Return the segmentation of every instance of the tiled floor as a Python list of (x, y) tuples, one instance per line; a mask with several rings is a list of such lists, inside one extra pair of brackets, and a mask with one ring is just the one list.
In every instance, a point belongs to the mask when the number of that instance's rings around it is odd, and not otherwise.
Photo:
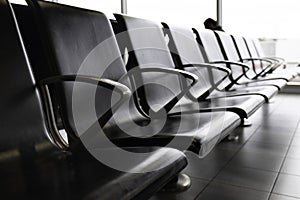
[(295, 200), (300, 199), (300, 125), (298, 126), (300, 115), (300, 95), (281, 94), (275, 97), (275, 102), (270, 104), (266, 104), (251, 117), (253, 124), (251, 127), (239, 128), (235, 131), (240, 135), (238, 141), (224, 141), (217, 145), (215, 149), (204, 159), (200, 159), (191, 153), (187, 153), (189, 164), (183, 172), (190, 176), (192, 180), (192, 186), (188, 191), (181, 193), (159, 193), (150, 200), (159, 200), (163, 199), (170, 200), (174, 199), (187, 200), (259, 200)]

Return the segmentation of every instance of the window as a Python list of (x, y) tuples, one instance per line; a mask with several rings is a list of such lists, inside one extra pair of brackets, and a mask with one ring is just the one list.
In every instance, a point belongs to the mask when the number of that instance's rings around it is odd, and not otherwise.
[(229, 0), (223, 0), (223, 26), (225, 30), (234, 33), (238, 33), (242, 35), (246, 35), (251, 37), (270, 38), (298, 38), (300, 35), (300, 30), (299, 26), (297, 22), (300, 17), (300, 1), (298, 0), (249, 0), (245, 1)]
[(128, 6), (128, 15), (140, 17), (154, 20), (159, 22), (163, 21), (167, 23), (171, 23), (193, 27), (199, 27), (204, 28), (203, 23), (205, 19), (210, 18), (216, 19), (216, 0), (187, 0), (183, 1), (175, 0), (127, 0)]

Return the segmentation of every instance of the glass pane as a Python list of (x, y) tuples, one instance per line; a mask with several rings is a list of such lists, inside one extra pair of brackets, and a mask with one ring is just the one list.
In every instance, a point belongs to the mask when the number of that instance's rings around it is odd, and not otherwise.
[(224, 29), (230, 32), (254, 37), (281, 38), (295, 38), (299, 37), (300, 33), (300, 29), (298, 28), (297, 21), (300, 17), (300, 0), (253, 0), (243, 1), (231, 0), (227, 0), (223, 2), (223, 25)]
[(210, 18), (216, 19), (216, 0), (184, 0), (186, 1), (170, 0), (128, 0), (128, 15), (140, 17), (154, 20), (159, 22), (163, 21), (167, 23), (180, 24), (187, 26), (200, 27), (204, 27), (203, 23), (205, 19)]

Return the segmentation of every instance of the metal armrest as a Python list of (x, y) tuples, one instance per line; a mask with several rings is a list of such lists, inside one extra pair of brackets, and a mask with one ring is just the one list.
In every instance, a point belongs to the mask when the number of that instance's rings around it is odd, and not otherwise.
[[(195, 64), (188, 64), (182, 65), (183, 68), (194, 67), (207, 68), (209, 71), (210, 80), (212, 87), (213, 88), (210, 88), (211, 91), (218, 87), (227, 77), (231, 75), (231, 70), (229, 68), (225, 67), (215, 64), (210, 64), (204, 63), (198, 64), (193, 63)], [(220, 81), (215, 82), (212, 71), (213, 69), (224, 72), (227, 74), (219, 80)]]
[(209, 63), (216, 64), (225, 64), (234, 65), (242, 67), (242, 68), (244, 71), (245, 72), (249, 70), (250, 69), (249, 66), (246, 65), (242, 63), (234, 61), (213, 61), (215, 62), (211, 62)]
[(60, 148), (65, 149), (69, 147), (67, 143), (61, 136), (56, 125), (55, 117), (52, 105), (52, 103), (48, 86), (49, 85), (57, 83), (70, 82), (76, 82), (87, 83), (103, 87), (113, 91), (119, 93), (121, 96), (118, 102), (117, 102), (107, 111), (99, 118), (98, 117), (98, 122), (100, 126), (104, 126), (107, 122), (113, 115), (112, 111), (114, 111), (120, 107), (124, 103), (126, 99), (130, 98), (131, 94), (130, 89), (126, 86), (120, 83), (107, 79), (103, 78), (99, 78), (91, 76), (77, 75), (63, 75), (61, 76), (55, 76), (41, 80), (38, 84), (41, 90), (42, 95), (44, 99), (47, 120), (53, 142)]
[(88, 83), (94, 85), (100, 86), (114, 91), (117, 92), (122, 95), (122, 98), (126, 98), (125, 99), (130, 97), (131, 93), (130, 89), (126, 86), (118, 82), (109, 79), (103, 78), (99, 78), (91, 76), (81, 75), (63, 75), (61, 76), (55, 76), (44, 79), (39, 82), (40, 85), (43, 86), (52, 84), (56, 83), (69, 82), (77, 82)]
[(206, 68), (219, 70), (224, 72), (228, 75), (229, 75), (231, 74), (231, 70), (225, 67), (216, 65), (208, 64), (205, 63), (201, 64), (186, 64), (182, 65), (183, 68), (192, 67), (204, 67)]
[[(263, 70), (255, 76), (254, 79), (258, 78), (260, 76), (270, 69), (273, 69), (271, 68), (275, 65), (276, 67), (277, 63), (275, 63), (269, 59), (263, 58), (245, 58), (241, 60), (244, 61), (250, 61), (252, 62), (256, 61), (265, 62), (269, 64), (265, 67), (261, 69)], [(253, 69), (255, 67), (253, 62)]]
[(161, 112), (164, 110), (166, 111), (164, 112), (169, 112), (182, 97), (189, 91), (192, 86), (196, 84), (198, 80), (198, 76), (192, 73), (181, 70), (170, 68), (155, 67), (151, 67), (143, 68), (135, 67), (126, 74), (125, 76), (130, 76), (135, 75), (135, 73), (157, 72), (165, 73), (170, 74), (170, 73), (173, 74), (187, 78), (192, 80), (192, 83), (185, 88), (186, 89), (181, 89), (181, 92), (176, 96), (166, 103), (164, 107), (160, 109), (157, 113)]
[(237, 81), (244, 76), (248, 78), (246, 73), (250, 68), (250, 67), (243, 63), (234, 61), (230, 61), (226, 60), (227, 61), (215, 61), (210, 63), (217, 64), (226, 64), (226, 66), (230, 68), (231, 66), (232, 65), (237, 66), (242, 68), (243, 72), (242, 74), (235, 78), (231, 76), (229, 76), (229, 77), (231, 81), (231, 83), (225, 88), (227, 89), (231, 88), (234, 84), (237, 84)]
[(285, 62), (285, 59), (280, 57), (265, 57), (263, 58), (268, 59), (280, 62)]
[(274, 64), (270, 59), (262, 58), (245, 58), (241, 60), (244, 61), (258, 61), (265, 62), (269, 63), (269, 66), (273, 64)]
[(192, 80), (191, 86), (193, 86), (198, 80), (198, 76), (195, 75), (195, 74), (181, 70), (170, 68), (155, 67), (143, 68), (139, 68), (137, 67), (127, 72), (126, 76), (130, 76), (134, 74), (135, 73), (153, 72), (172, 73), (170, 74), (182, 75), (184, 77)]

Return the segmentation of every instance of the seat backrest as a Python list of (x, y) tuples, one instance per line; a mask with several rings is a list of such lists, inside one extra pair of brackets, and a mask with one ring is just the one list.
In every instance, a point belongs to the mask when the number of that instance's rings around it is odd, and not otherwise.
[(204, 29), (198, 29), (196, 33), (198, 37), (198, 39), (197, 37), (199, 43), (203, 48), (204, 49), (208, 59), (207, 61), (210, 62), (227, 60), (227, 56), (223, 54), (222, 50), (219, 45), (218, 42), (217, 37), (216, 39), (215, 34), (212, 30)]
[(261, 58), (265, 57), (265, 53), (261, 45), (261, 44), (258, 39), (253, 39), (254, 45), (256, 49), (257, 53), (259, 56), (259, 57), (263, 57)]
[(199, 81), (196, 85), (192, 87), (191, 93), (194, 97), (199, 98), (212, 88), (212, 84), (216, 83), (222, 79), (218, 73), (214, 73), (215, 71), (208, 68), (202, 67), (184, 67), (184, 65), (204, 64), (207, 59), (205, 54), (204, 49), (199, 49), (203, 47), (201, 47), (196, 40), (196, 36), (191, 28), (181, 27), (183, 26), (168, 25), (164, 23), (165, 31), (169, 36), (170, 39), (169, 46), (170, 49), (174, 48), (172, 51), (178, 56), (172, 56), (176, 59), (180, 60), (174, 63), (179, 63), (177, 68), (188, 71), (195, 74), (199, 77)]
[(250, 53), (251, 57), (255, 58), (259, 58), (259, 56), (255, 46), (254, 41), (250, 38), (244, 38), (244, 40), (247, 46)]
[[(242, 59), (250, 58), (254, 57), (251, 53), (249, 47), (250, 46), (247, 46), (245, 39), (241, 36), (234, 35), (233, 38), (236, 44), (238, 50), (240, 54)], [(247, 62), (252, 66), (250, 67), (257, 73), (261, 72), (262, 68), (261, 63), (258, 61)]]
[[(118, 81), (127, 73), (110, 23), (106, 16), (102, 13), (44, 1), (30, 1), (30, 7), (35, 13), (33, 22), (37, 23), (37, 32), (30, 32), (36, 37), (41, 36), (39, 43), (40, 47), (39, 51), (42, 51), (42, 56), (43, 65), (36, 65), (41, 62), (36, 51), (30, 50), (33, 55), (29, 56), (34, 64), (33, 66), (36, 77), (40, 80), (54, 76), (73, 75), (81, 75), (98, 78), (106, 78), (111, 80)], [(110, 109), (113, 103), (113, 93), (111, 90), (86, 83), (65, 82), (50, 88), (52, 92), (52, 97), (56, 102), (63, 125), (68, 134), (79, 136), (79, 131), (82, 135), (86, 130), (97, 122), (97, 118), (101, 117), (103, 113)], [(131, 114), (140, 117), (134, 106), (129, 106)], [(27, 35), (25, 38), (29, 39), (32, 38)], [(31, 40), (26, 43), (30, 44)], [(129, 84), (125, 80), (125, 84)], [(30, 31), (23, 31), (25, 33)]]
[(251, 58), (251, 56), (247, 46), (245, 42), (243, 37), (242, 36), (234, 35), (232, 37), (234, 42), (235, 42), (237, 50), (239, 54), (241, 59), (250, 58)]
[[(229, 61), (241, 62), (241, 58), (238, 50), (237, 49), (232, 37), (231, 36), (231, 35), (224, 32), (219, 31), (215, 31), (217, 38), (218, 36), (220, 46), (224, 49), (224, 51), (226, 54)], [(243, 75), (243, 69), (240, 67), (233, 67), (232, 65), (232, 74), (233, 78), (238, 78), (242, 73)]]
[[(117, 20), (121, 31), (122, 39), (122, 46), (126, 46), (129, 52), (129, 60), (127, 66), (127, 71), (139, 68), (170, 68), (174, 69), (175, 65), (165, 40), (161, 24), (153, 21), (118, 14), (114, 14)], [(181, 78), (175, 75), (155, 72), (156, 73), (146, 73), (140, 75), (141, 81), (136, 85), (142, 86), (142, 91), (139, 91), (139, 96), (141, 104), (147, 113), (150, 109), (154, 110), (158, 110), (162, 108), (182, 91)]]
[[(224, 48), (220, 39), (217, 35), (217, 33), (211, 30), (206, 29), (204, 30), (196, 30), (195, 28), (195, 32), (197, 35), (197, 39), (200, 46), (202, 46), (206, 53), (209, 62), (222, 61), (231, 60), (227, 57), (232, 56), (232, 55), (227, 56), (227, 53)], [(222, 66), (225, 66), (231, 69), (231, 75), (223, 81), (222, 85), (226, 86), (230, 84), (231, 84), (232, 80), (240, 76), (244, 72), (240, 69), (234, 67), (230, 65), (225, 64)], [(221, 65), (223, 64), (218, 64)]]
[(33, 77), (22, 42), (18, 32), (18, 28), (15, 22), (13, 13), (7, 0), (0, 0), (0, 23), (3, 28), (1, 31), (0, 44), (0, 89), (1, 93), (0, 104), (0, 139), (1, 143), (0, 148), (0, 162), (4, 162), (15, 158), (20, 159), (25, 158), (29, 159), (37, 154), (37, 151), (47, 148), (52, 148), (55, 146), (50, 144), (49, 135), (45, 124), (41, 101), (36, 87), (36, 83)]
[(233, 39), (230, 34), (228, 34), (224, 32), (219, 31), (215, 31), (217, 37), (218, 37), (220, 44), (220, 45), (224, 50), (225, 54), (226, 53), (228, 60), (233, 61), (240, 62), (241, 60), (241, 55), (236, 46)]

